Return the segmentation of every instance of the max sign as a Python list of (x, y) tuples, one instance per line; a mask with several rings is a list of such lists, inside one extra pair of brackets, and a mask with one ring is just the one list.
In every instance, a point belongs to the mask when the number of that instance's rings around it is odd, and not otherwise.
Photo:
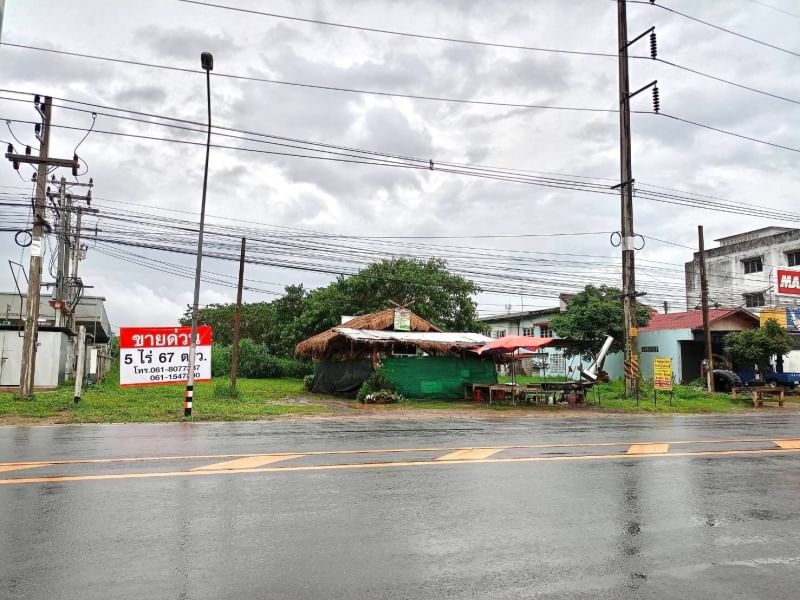
[(777, 293), (783, 295), (787, 295), (800, 296), (800, 270), (782, 269), (777, 269)]
[[(120, 332), (120, 386), (136, 386), (175, 383), (185, 383), (187, 379), (191, 327), (121, 327)], [(195, 381), (209, 381), (211, 377), (211, 356), (212, 330), (210, 326), (198, 326), (196, 342)]]

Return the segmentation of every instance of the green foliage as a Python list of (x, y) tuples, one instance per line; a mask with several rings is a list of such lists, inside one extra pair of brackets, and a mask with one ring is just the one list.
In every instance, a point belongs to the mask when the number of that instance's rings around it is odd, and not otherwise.
[(783, 356), (789, 353), (794, 347), (793, 338), (775, 319), (768, 319), (760, 328), (730, 333), (725, 337), (725, 348), (733, 357), (735, 361), (741, 365), (756, 366), (763, 378), (765, 373), (770, 367), (770, 362), (773, 356)]
[[(311, 361), (280, 357), (270, 354), (267, 344), (259, 344), (249, 339), (241, 339), (239, 356), (238, 377), (258, 379), (282, 377), (293, 378), (302, 378), (313, 372), (313, 365)], [(231, 347), (214, 344), (212, 355), (212, 376), (217, 377), (229, 376), (231, 363)]]
[(303, 389), (306, 391), (312, 391), (313, 384), (314, 378), (314, 374), (307, 374), (303, 379)]
[(386, 404), (404, 402), (405, 398), (400, 393), (384, 389), (369, 393), (365, 397), (362, 401), (367, 404)]
[[(340, 323), (341, 315), (361, 315), (386, 309), (392, 301), (403, 303), (414, 301), (410, 309), (445, 330), (483, 332), (489, 328), (478, 320), (477, 307), (471, 297), (480, 290), (474, 283), (460, 276), (449, 273), (444, 260), (434, 259), (424, 261), (401, 258), (377, 262), (348, 277), (341, 276), (326, 287), (307, 292), (302, 285), (287, 286), (282, 297), (272, 302), (246, 304), (242, 305), (241, 337), (265, 348), (266, 354), (286, 358), (293, 357), (295, 345), (304, 339)], [(235, 304), (213, 304), (199, 310), (199, 323), (212, 325), (215, 343), (223, 347), (232, 345)], [(188, 309), (180, 322), (186, 326), (190, 323), (191, 315)]]
[(301, 317), (299, 330), (305, 335), (311, 335), (338, 324), (342, 315), (360, 315), (382, 310), (390, 306), (390, 300), (400, 303), (415, 302), (409, 307), (417, 314), (444, 329), (454, 331), (484, 331), (487, 327), (477, 320), (477, 307), (471, 296), (480, 290), (474, 283), (460, 276), (449, 273), (446, 268), (446, 262), (440, 259), (430, 259), (426, 261), (398, 258), (372, 264), (350, 277), (340, 277), (328, 286), (315, 290), (308, 295), (305, 309)]
[[(607, 336), (611, 335), (614, 339), (610, 352), (618, 352), (624, 350), (624, 315), (622, 293), (618, 288), (603, 286), (597, 287), (589, 285), (572, 299), (565, 311), (553, 317), (550, 322), (550, 326), (559, 336), (580, 341), (579, 346), (573, 350), (566, 350), (568, 356), (580, 355), (584, 360), (594, 360), (599, 352)], [(649, 320), (650, 311), (648, 307), (637, 305), (637, 323), (639, 327), (646, 326)]]
[(387, 372), (381, 368), (378, 368), (369, 375), (360, 388), (356, 397), (357, 401), (364, 402), (367, 396), (372, 393), (382, 391), (387, 391), (391, 392), (396, 391), (396, 387), (390, 379)]

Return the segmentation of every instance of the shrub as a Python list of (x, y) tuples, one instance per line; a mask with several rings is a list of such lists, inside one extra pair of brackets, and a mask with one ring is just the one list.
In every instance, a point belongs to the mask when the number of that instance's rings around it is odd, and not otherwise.
[(313, 374), (307, 374), (303, 379), (303, 386), (304, 390), (308, 391), (312, 391), (314, 376)]
[(402, 402), (406, 399), (402, 395), (397, 392), (388, 390), (380, 390), (378, 391), (369, 393), (364, 397), (363, 402), (369, 404), (385, 404)]
[[(242, 339), (240, 343), (239, 352), (238, 376), (246, 378), (302, 378), (313, 372), (313, 365), (312, 361), (279, 357), (269, 354), (266, 345), (257, 343), (249, 339)], [(230, 372), (231, 358), (231, 347), (214, 344), (212, 355), (212, 375), (217, 377), (226, 375)]]
[(381, 368), (378, 368), (368, 376), (358, 391), (356, 398), (359, 402), (365, 402), (366, 397), (371, 393), (382, 391), (392, 392), (396, 391), (396, 387), (389, 378), (387, 373)]

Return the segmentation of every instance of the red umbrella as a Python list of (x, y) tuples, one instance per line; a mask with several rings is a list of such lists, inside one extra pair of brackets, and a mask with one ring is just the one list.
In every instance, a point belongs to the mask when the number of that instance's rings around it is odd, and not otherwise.
[(480, 348), (477, 352), (480, 354), (486, 353), (493, 354), (499, 354), (513, 352), (519, 349), (525, 349), (535, 351), (551, 343), (554, 338), (546, 338), (531, 336), (506, 336), (494, 340)]

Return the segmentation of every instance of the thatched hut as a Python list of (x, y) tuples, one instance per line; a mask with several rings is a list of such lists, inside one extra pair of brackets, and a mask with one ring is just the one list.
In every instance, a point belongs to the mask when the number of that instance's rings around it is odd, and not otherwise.
[(391, 308), (371, 314), (352, 318), (341, 325), (327, 330), (297, 344), (296, 351), (299, 355), (314, 358), (316, 362), (313, 392), (353, 396), (372, 371), (381, 366), (401, 393), (408, 397), (454, 398), (463, 397), (465, 383), (490, 383), (496, 381), (494, 365), (490, 359), (481, 358), (473, 352), (491, 339), (480, 334), (445, 332), (411, 311)]

